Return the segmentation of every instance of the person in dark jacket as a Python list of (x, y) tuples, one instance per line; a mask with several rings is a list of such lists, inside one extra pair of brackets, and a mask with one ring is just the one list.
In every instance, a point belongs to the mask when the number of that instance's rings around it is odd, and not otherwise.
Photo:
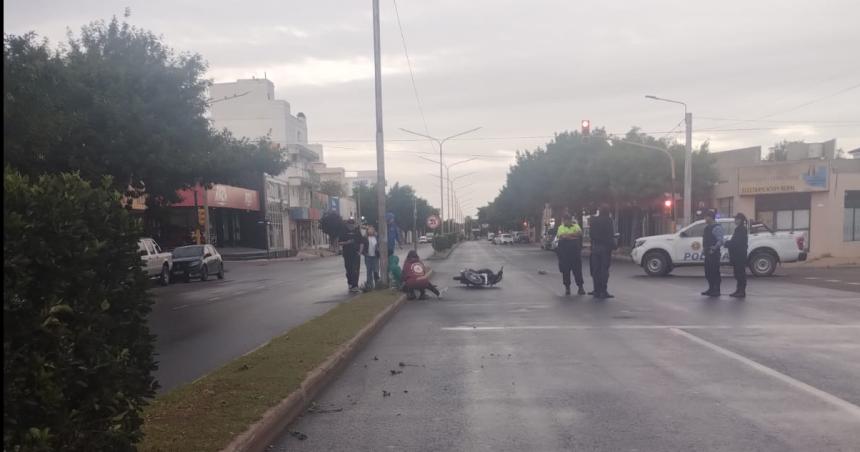
[(736, 298), (745, 298), (745, 292), (747, 280), (746, 273), (748, 246), (748, 240), (747, 217), (742, 213), (738, 213), (735, 217), (735, 222), (736, 226), (730, 239), (726, 243), (726, 247), (729, 251), (729, 258), (733, 268), (737, 286), (736, 291), (729, 296)]
[(603, 203), (600, 207), (597, 217), (592, 217), (590, 221), (591, 253), (591, 257), (589, 261), (594, 288), (593, 294), (596, 298), (603, 299), (614, 298), (614, 296), (608, 293), (608, 287), (609, 271), (611, 260), (611, 254), (615, 247), (615, 238), (614, 227), (609, 214), (609, 206)]
[(705, 214), (706, 226), (703, 234), (702, 245), (705, 256), (704, 267), (705, 265), (705, 274), (709, 287), (702, 295), (713, 297), (720, 297), (721, 278), (720, 271), (721, 251), (724, 241), (724, 232), (721, 225), (715, 221), (716, 213), (712, 210), (708, 210)]
[(556, 251), (558, 259), (559, 270), (562, 274), (563, 278), (563, 284), (565, 288), (565, 295), (570, 295), (571, 279), (572, 272), (578, 289), (579, 296), (585, 294), (582, 272), (582, 259), (581, 255), (582, 243), (582, 228), (576, 223), (575, 223), (570, 215), (564, 215), (563, 224), (558, 227), (557, 232), (558, 243)]
[(349, 219), (346, 223), (343, 231), (340, 236), (340, 240), (338, 243), (342, 248), (342, 252), (348, 285), (350, 292), (355, 293), (361, 292), (358, 286), (360, 271), (360, 262), (363, 239), (354, 219)]

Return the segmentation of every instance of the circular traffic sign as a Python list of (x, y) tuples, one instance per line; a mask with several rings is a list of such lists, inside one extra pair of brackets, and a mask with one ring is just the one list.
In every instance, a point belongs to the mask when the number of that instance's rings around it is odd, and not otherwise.
[(432, 215), (427, 218), (426, 223), (427, 227), (431, 229), (437, 229), (440, 224), (440, 220), (438, 216)]

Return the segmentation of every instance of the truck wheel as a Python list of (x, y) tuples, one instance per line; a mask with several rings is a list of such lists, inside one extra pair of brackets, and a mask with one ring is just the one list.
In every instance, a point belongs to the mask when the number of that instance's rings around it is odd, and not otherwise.
[(757, 277), (764, 277), (773, 275), (776, 267), (776, 258), (772, 253), (765, 251), (757, 251), (749, 258), (749, 267), (753, 275)]
[(167, 264), (166, 264), (162, 266), (162, 268), (161, 272), (159, 276), (159, 284), (162, 286), (166, 286), (169, 284), (170, 280), (170, 273), (169, 268)]
[(665, 276), (670, 271), (670, 266), (669, 257), (663, 252), (654, 251), (646, 253), (644, 257), (642, 265), (647, 275), (652, 276)]

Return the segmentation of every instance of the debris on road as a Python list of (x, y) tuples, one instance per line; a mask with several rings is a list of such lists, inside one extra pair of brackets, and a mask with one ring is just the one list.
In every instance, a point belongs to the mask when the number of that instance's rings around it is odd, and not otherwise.
[(308, 413), (315, 414), (337, 413), (343, 411), (343, 408), (337, 407), (325, 408), (319, 405), (314, 401), (307, 410)]
[(400, 370), (390, 370), (391, 376), (401, 374), (404, 372)]
[(377, 356), (374, 356), (373, 359), (374, 361), (378, 361), (379, 360)]
[(387, 397), (391, 396), (391, 393), (385, 390), (381, 391), (383, 392), (383, 397)]
[(307, 435), (301, 432), (297, 431), (290, 431), (290, 435), (296, 438), (301, 441), (305, 441), (308, 437)]
[(544, 270), (538, 270), (538, 274), (541, 275), (547, 275), (547, 272)]

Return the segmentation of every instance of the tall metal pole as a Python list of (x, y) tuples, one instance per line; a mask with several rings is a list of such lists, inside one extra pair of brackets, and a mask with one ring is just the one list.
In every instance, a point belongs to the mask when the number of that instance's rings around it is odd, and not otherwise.
[(685, 111), (686, 135), (685, 151), (684, 198), (684, 224), (688, 226), (691, 222), (692, 210), (692, 113)]
[(373, 34), (374, 54), (375, 88), (376, 132), (377, 172), (377, 190), (379, 237), (381, 280), (383, 285), (388, 285), (388, 230), (385, 217), (386, 213), (385, 197), (386, 189), (383, 130), (382, 100), (380, 34), (379, 0), (373, 0)]
[(439, 155), (440, 187), (440, 218), (442, 222), (440, 231), (443, 235), (445, 231), (444, 200), (445, 202), (444, 190), (443, 167), (443, 142), (439, 141)]
[(417, 222), (417, 196), (413, 195), (413, 249), (417, 252), (418, 237)]

